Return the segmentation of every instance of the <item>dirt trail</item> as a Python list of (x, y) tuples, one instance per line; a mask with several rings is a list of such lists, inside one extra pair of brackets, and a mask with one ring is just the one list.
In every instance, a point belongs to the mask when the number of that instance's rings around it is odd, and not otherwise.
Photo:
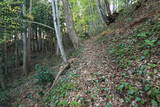
[[(100, 107), (106, 105), (106, 102), (112, 102), (112, 104), (117, 105), (121, 103), (119, 101), (117, 104), (116, 97), (115, 95), (114, 97), (114, 92), (110, 90), (112, 90), (113, 83), (112, 79), (111, 79), (114, 73), (113, 67), (111, 65), (106, 54), (106, 46), (101, 44), (97, 43), (97, 39), (101, 37), (102, 36), (101, 34), (97, 36), (84, 42), (84, 49), (80, 59), (79, 60), (79, 66), (74, 68), (78, 68), (79, 70), (80, 77), (76, 80), (76, 82), (79, 86), (76, 88), (80, 90), (78, 90), (70, 92), (70, 101), (74, 101), (77, 100), (82, 103), (84, 103), (83, 107)], [(80, 101), (80, 99), (84, 99), (86, 101), (84, 102)], [(109, 34), (112, 32), (108, 33)]]

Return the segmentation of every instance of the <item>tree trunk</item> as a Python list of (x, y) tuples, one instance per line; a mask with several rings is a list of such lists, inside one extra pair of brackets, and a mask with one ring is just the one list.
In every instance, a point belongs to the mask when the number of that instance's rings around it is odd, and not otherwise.
[(59, 56), (59, 49), (58, 42), (56, 42), (56, 55)]
[[(94, 17), (94, 14), (96, 14), (94, 10), (94, 6), (93, 5), (94, 1), (93, 0), (89, 0), (90, 12), (91, 17), (93, 15)], [(92, 19), (91, 24), (93, 25), (91, 25), (93, 29), (93, 34), (96, 32), (97, 26), (95, 22), (94, 23), (94, 18), (93, 16)]]
[(112, 0), (113, 3), (111, 4), (113, 5), (112, 12), (113, 14), (115, 12), (117, 7), (116, 6), (116, 0)]
[(116, 10), (119, 11), (119, 0), (116, 0)]
[(109, 4), (108, 0), (104, 0), (105, 2), (105, 3), (107, 10), (108, 16), (111, 16), (110, 4)]
[(36, 32), (35, 37), (36, 35), (35, 42), (35, 52), (39, 51), (38, 50), (38, 28), (36, 26)]
[(38, 38), (39, 36), (38, 41), (38, 45), (39, 49), (38, 49), (40, 53), (41, 51), (41, 28), (39, 28), (38, 33)]
[(19, 70), (18, 69), (18, 45), (17, 34), (15, 37), (15, 71)]
[(79, 46), (79, 39), (76, 33), (75, 29), (72, 15), (71, 10), (69, 7), (69, 1), (67, 0), (62, 0), (64, 9), (65, 19), (66, 24), (68, 33), (69, 33), (69, 36), (72, 42), (75, 49), (77, 49)]
[(2, 89), (5, 89), (4, 76), (1, 70), (0, 73), (0, 85)]
[[(28, 62), (27, 59), (28, 58), (27, 53), (27, 49), (28, 51), (27, 46), (27, 32), (25, 31), (22, 33), (23, 37), (23, 71), (26, 76), (28, 70), (27, 69)], [(26, 9), (24, 4), (23, 6), (23, 14), (25, 17), (26, 13)], [(25, 30), (26, 26), (25, 24), (27, 23), (23, 23), (23, 27)], [(25, 2), (26, 2), (26, 1), (25, 0)]]
[(28, 72), (30, 72), (30, 68), (31, 58), (31, 23), (29, 23), (28, 34), (27, 47), (27, 53), (28, 59), (27, 57), (28, 62), (28, 66), (27, 64), (28, 68)]
[(26, 76), (28, 70), (27, 69), (28, 62), (27, 59), (27, 33), (25, 31), (23, 34), (23, 71)]
[[(28, 56), (28, 61), (29, 63), (28, 64), (32, 63), (31, 62), (31, 40), (32, 32), (31, 23), (29, 23), (28, 34), (28, 42), (27, 40), (28, 44), (27, 42), (28, 47), (27, 45), (28, 49), (28, 54), (27, 52)], [(29, 15), (32, 15), (32, 0), (30, 0), (29, 7)], [(27, 66), (30, 68), (30, 65)], [(28, 69), (29, 71), (31, 70), (29, 69)]]
[(44, 46), (45, 48), (44, 44), (45, 40), (44, 42), (44, 32), (42, 32), (42, 39), (41, 37), (42, 41), (42, 54), (45, 55), (44, 52)]
[(97, 9), (99, 13), (102, 23), (105, 22), (103, 17), (102, 14), (101, 10), (100, 1), (98, 0), (96, 0), (96, 3)]
[(8, 71), (8, 66), (7, 68), (8, 63), (7, 65), (8, 60), (7, 62), (7, 55), (8, 57), (7, 52), (7, 39), (5, 34), (4, 39), (5, 40), (4, 47), (4, 74), (7, 75)]
[(52, 4), (52, 12), (54, 25), (57, 39), (59, 48), (60, 48), (60, 51), (64, 62), (67, 62), (66, 54), (65, 54), (63, 45), (62, 41), (62, 37), (60, 27), (59, 11), (58, 6), (58, 1), (56, 0), (51, 0)]
[(102, 21), (103, 22), (107, 25), (109, 23), (108, 18), (103, 9), (102, 10), (101, 2), (99, 0), (95, 0), (97, 1), (96, 5), (97, 3), (97, 7)]
[(3, 59), (1, 55), (0, 58), (0, 64), (1, 62), (0, 69), (0, 85), (2, 89), (5, 89), (4, 76), (3, 72), (4, 73), (3, 71), (3, 67), (2, 62), (3, 64)]

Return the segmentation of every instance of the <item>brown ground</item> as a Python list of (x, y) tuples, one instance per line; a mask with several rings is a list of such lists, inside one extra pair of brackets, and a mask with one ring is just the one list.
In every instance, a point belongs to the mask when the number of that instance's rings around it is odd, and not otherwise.
[[(98, 39), (105, 35), (106, 36), (112, 37), (113, 33), (113, 32), (118, 34), (127, 31), (126, 29), (121, 29), (122, 27), (117, 25), (121, 25), (129, 26), (133, 27), (138, 24), (142, 23), (144, 22), (140, 19), (143, 19), (142, 14), (146, 19), (146, 15), (148, 15), (152, 11), (156, 13), (155, 11), (158, 8), (154, 8), (155, 10), (148, 11), (146, 13), (146, 10), (154, 6), (160, 6), (159, 4), (160, 4), (159, 0), (154, 0), (153, 5), (147, 5), (147, 4), (152, 2), (151, 0), (145, 4), (144, 8), (142, 7), (138, 10), (136, 11), (141, 11), (141, 13), (139, 12), (135, 13), (135, 17), (133, 16), (135, 20), (133, 20), (127, 25), (125, 24), (129, 22), (117, 22), (113, 25), (117, 24), (116, 30), (112, 31), (106, 31), (88, 40), (83, 43), (84, 47), (82, 54), (81, 54), (73, 64), (70, 69), (72, 72), (76, 71), (80, 76), (76, 79), (75, 83), (78, 84), (77, 90), (71, 91), (68, 98), (66, 98), (66, 100), (71, 101), (77, 101), (83, 103), (82, 107), (104, 107), (106, 104), (106, 102), (111, 102), (114, 107), (126, 107), (129, 105), (125, 105), (123, 99), (121, 99), (119, 95), (123, 94), (121, 93), (117, 94), (117, 93), (115, 89), (116, 85), (120, 80), (121, 79), (119, 71), (115, 65), (113, 65), (111, 61), (107, 51), (105, 50), (108, 48), (107, 44), (97, 42)], [(27, 104), (26, 102), (31, 102), (29, 101), (23, 101)], [(26, 92), (23, 94), (27, 94), (29, 91)], [(138, 19), (137, 15), (138, 16), (140, 17)], [(151, 17), (153, 16), (148, 16)], [(80, 100), (83, 99), (85, 100)]]
[[(76, 82), (78, 85), (79, 92), (70, 92), (70, 100), (75, 101), (77, 96), (77, 98), (81, 97), (82, 98), (92, 100), (85, 103), (87, 103), (87, 104), (82, 106), (88, 107), (101, 106), (103, 106), (106, 102), (110, 101), (115, 105), (120, 105), (120, 101), (117, 102), (116, 96), (114, 96), (115, 91), (112, 91), (113, 85), (114, 85), (114, 81), (111, 79), (114, 73), (115, 73), (114, 68), (115, 67), (112, 67), (111, 63), (109, 60), (108, 56), (106, 54), (106, 46), (101, 44), (98, 45), (96, 41), (98, 38), (102, 36), (100, 33), (100, 35), (93, 38), (89, 40), (85, 41), (84, 46), (85, 44), (84, 50), (79, 61), (79, 66), (81, 67), (78, 67), (80, 76), (80, 78), (78, 78)], [(105, 96), (107, 95), (109, 97), (111, 94), (113, 98), (109, 99)], [(104, 33), (103, 31), (102, 35)], [(108, 35), (109, 37), (109, 34)]]

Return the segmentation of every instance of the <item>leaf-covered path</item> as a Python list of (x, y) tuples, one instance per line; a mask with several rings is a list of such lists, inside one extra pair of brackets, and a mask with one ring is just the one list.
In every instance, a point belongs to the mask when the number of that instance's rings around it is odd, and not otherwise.
[(80, 76), (77, 78), (76, 82), (78, 85), (76, 91), (71, 91), (69, 97), (71, 98), (68, 100), (72, 101), (79, 100), (80, 103), (85, 105), (82, 106), (84, 107), (99, 107), (104, 106), (107, 104), (109, 105), (110, 103), (108, 102), (112, 102), (112, 104), (116, 105), (120, 104), (119, 100), (118, 103), (116, 99), (118, 97), (114, 96), (114, 92), (115, 93), (113, 88), (114, 84), (112, 80), (114, 75), (114, 68), (109, 61), (109, 57), (106, 53), (106, 45), (99, 44), (97, 40), (103, 35), (98, 35), (100, 36), (97, 36), (84, 42), (84, 48), (83, 52), (80, 57), (78, 61), (79, 63), (78, 65), (74, 67), (76, 72), (78, 68), (78, 72)]

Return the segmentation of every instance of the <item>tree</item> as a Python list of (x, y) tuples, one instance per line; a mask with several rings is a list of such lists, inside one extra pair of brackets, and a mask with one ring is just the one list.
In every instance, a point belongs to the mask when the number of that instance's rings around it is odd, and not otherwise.
[[(116, 19), (112, 16), (111, 12), (110, 5), (108, 1), (109, 0), (104, 0), (104, 4), (105, 4), (103, 7), (102, 3), (103, 5), (103, 0), (97, 0), (97, 7), (99, 11), (99, 13), (102, 19), (106, 24), (107, 25), (108, 25), (114, 21)], [(106, 10), (105, 8), (106, 6)], [(107, 11), (107, 15), (106, 13)]]
[[(3, 89), (5, 88), (5, 82), (4, 78), (6, 78), (5, 76), (7, 75), (9, 70), (8, 69), (11, 64), (8, 62), (12, 62), (12, 61), (9, 56), (8, 47), (9, 42), (8, 41), (12, 39), (13, 41), (13, 35), (15, 35), (17, 30), (20, 30), (21, 26), (20, 28), (20, 24), (19, 22), (14, 20), (14, 18), (20, 17), (19, 16), (20, 12), (20, 8), (19, 6), (20, 2), (14, 2), (14, 3), (10, 1), (6, 0), (7, 1), (0, 1), (0, 17), (1, 15), (0, 20), (0, 84)], [(12, 56), (14, 56), (13, 54)], [(13, 63), (12, 64), (13, 66)]]
[(0, 55), (0, 64), (1, 62), (0, 67), (0, 87), (1, 85), (2, 89), (5, 89), (4, 77), (3, 72), (3, 68), (2, 61), (3, 63), (2, 58)]
[[(23, 26), (24, 32), (22, 33), (23, 37), (22, 35), (23, 39), (23, 71), (25, 75), (27, 74), (28, 70), (28, 63), (29, 65), (28, 60), (27, 57), (28, 59), (28, 55), (27, 52), (28, 54), (27, 43), (27, 33), (26, 29), (27, 31), (26, 27), (26, 23), (23, 23)], [(26, 16), (26, 2), (28, 1), (24, 0), (23, 9), (23, 16)]]
[(99, 11), (99, 13), (103, 22), (107, 24), (108, 23), (108, 19), (106, 18), (108, 18), (106, 14), (105, 13), (104, 9), (102, 8), (101, 1), (100, 0), (96, 0), (97, 2), (97, 8)]
[(109, 16), (111, 16), (110, 4), (109, 4), (108, 0), (104, 0), (107, 10), (108, 17)]
[(72, 41), (74, 47), (76, 50), (79, 46), (79, 39), (76, 33), (74, 25), (71, 11), (69, 7), (69, 1), (67, 0), (62, 0), (64, 9), (65, 19), (67, 30), (69, 34), (70, 38)]
[(59, 11), (58, 5), (58, 1), (56, 0), (51, 0), (52, 6), (52, 12), (54, 25), (56, 34), (57, 42), (58, 42), (58, 46), (59, 48), (64, 62), (67, 62), (66, 54), (65, 54), (63, 45), (62, 40), (62, 36), (60, 26)]
[[(28, 55), (28, 63), (30, 64), (31, 62), (31, 40), (32, 32), (32, 28), (31, 23), (29, 23), (28, 32), (28, 38), (27, 45), (28, 51), (27, 49), (28, 53), (27, 52)], [(29, 3), (29, 17), (32, 17), (32, 0), (30, 0)], [(28, 69), (30, 72), (30, 65), (29, 65), (28, 64)]]

